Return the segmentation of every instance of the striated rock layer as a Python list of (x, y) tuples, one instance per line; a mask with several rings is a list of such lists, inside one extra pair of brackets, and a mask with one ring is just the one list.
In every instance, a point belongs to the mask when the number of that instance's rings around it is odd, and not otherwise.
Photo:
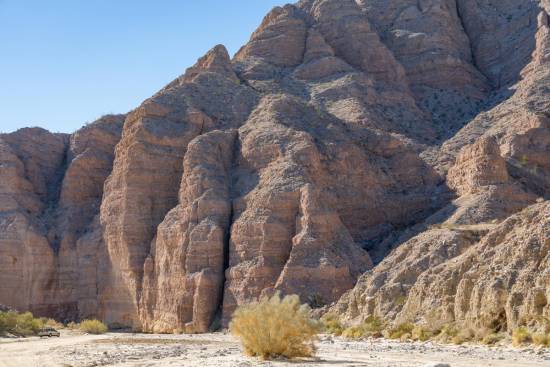
[(523, 325), (544, 329), (544, 321), (550, 314), (548, 260), (550, 253), (550, 192), (548, 182), (550, 155), (548, 92), (546, 86), (550, 69), (547, 56), (550, 42), (547, 10), (541, 10), (538, 19), (538, 30), (533, 39), (536, 45), (531, 61), (522, 71), (521, 79), (510, 98), (474, 119), (439, 149), (436, 168), (446, 174), (447, 184), (459, 196), (452, 203), (427, 219), (425, 223), (396, 241), (405, 243), (398, 247), (376, 268), (363, 276), (354, 289), (347, 293), (333, 309), (350, 322), (357, 322), (371, 315), (390, 318), (398, 322), (408, 321), (424, 323), (457, 323), (467, 327), (508, 331)]
[(397, 320), (426, 321), (431, 318), (480, 326), (494, 325), (509, 328), (549, 315), (548, 253), (550, 177), (549, 39), (548, 3), (534, 0), (503, 0), (493, 4), (484, 0), (304, 0), (272, 10), (232, 60), (224, 46), (217, 45), (181, 76), (126, 115), (106, 116), (70, 135), (55, 134), (39, 129), (25, 129), (0, 137), (0, 304), (64, 319), (98, 317), (109, 324), (157, 332), (204, 332), (218, 324), (227, 325), (236, 307), (271, 293), (296, 294), (316, 308), (335, 303), (332, 309), (353, 323), (372, 315)]

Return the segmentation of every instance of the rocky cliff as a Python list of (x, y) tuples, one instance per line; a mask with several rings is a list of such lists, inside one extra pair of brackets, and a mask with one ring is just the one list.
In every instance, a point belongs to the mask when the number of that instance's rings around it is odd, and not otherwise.
[(237, 306), (277, 291), (296, 294), (316, 308), (336, 302), (332, 308), (353, 322), (374, 315), (397, 320), (421, 320), (428, 317), (478, 324), (501, 322), (509, 329), (526, 319), (550, 314), (548, 261), (550, 240), (550, 95), (550, 34), (546, 1), (524, 0), (306, 0), (273, 9), (233, 59), (222, 45), (216, 46), (183, 74), (127, 115), (106, 116), (71, 135), (55, 134), (39, 129), (23, 129), (0, 137), (0, 303), (68, 320), (96, 316), (109, 323), (159, 332), (203, 332), (218, 322), (226, 325)]

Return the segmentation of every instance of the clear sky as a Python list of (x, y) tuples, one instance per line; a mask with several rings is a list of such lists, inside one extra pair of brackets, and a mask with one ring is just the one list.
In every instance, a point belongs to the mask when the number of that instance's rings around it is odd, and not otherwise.
[(135, 107), (180, 74), (217, 43), (224, 44), (232, 55), (244, 44), (271, 8), (289, 2), (281, 0), (17, 0), (0, 0), (0, 132), (10, 132), (25, 126), (40, 126), (56, 132), (73, 132), (87, 122), (92, 121), (106, 113), (124, 113)]

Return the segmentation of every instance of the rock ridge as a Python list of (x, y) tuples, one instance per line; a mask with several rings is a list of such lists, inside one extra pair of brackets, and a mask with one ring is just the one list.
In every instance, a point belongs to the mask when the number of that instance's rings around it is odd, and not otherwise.
[(482, 328), (496, 322), (508, 329), (533, 320), (528, 317), (548, 315), (549, 286), (544, 266), (548, 253), (548, 201), (550, 194), (550, 110), (547, 86), (550, 82), (548, 1), (512, 0), (305, 0), (273, 9), (232, 59), (223, 45), (216, 45), (185, 72), (126, 115), (108, 115), (72, 134), (54, 134), (35, 128), (0, 135), (0, 269), (0, 304), (66, 320), (97, 317), (109, 324), (156, 332), (206, 332), (216, 325), (227, 326), (236, 307), (277, 291), (299, 295), (301, 300), (323, 310), (331, 309), (352, 324), (374, 314), (395, 321), (428, 322), (430, 317)]

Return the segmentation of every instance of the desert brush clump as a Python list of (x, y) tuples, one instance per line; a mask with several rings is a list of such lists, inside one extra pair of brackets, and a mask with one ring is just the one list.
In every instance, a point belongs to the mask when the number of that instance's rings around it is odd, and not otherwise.
[(411, 333), (411, 339), (417, 341), (426, 341), (434, 337), (434, 331), (430, 330), (424, 326), (420, 325), (415, 325)]
[(448, 343), (461, 344), (466, 341), (465, 335), (461, 335), (460, 330), (453, 324), (444, 324), (440, 329), (438, 333), (436, 339), (441, 342)]
[(94, 319), (90, 319), (92, 320), (85, 320), (80, 323), (79, 327), (81, 331), (91, 334), (103, 334), (107, 332), (108, 330), (107, 326), (102, 322), (98, 320)]
[(550, 333), (533, 333), (532, 338), (533, 344), (540, 346), (550, 347)]
[(481, 341), (483, 344), (488, 345), (493, 345), (499, 342), (505, 338), (504, 334), (493, 332), (491, 333), (489, 333), (482, 338)]
[(385, 327), (385, 323), (379, 318), (375, 316), (370, 316), (363, 321), (360, 325), (352, 326), (348, 328), (343, 331), (342, 336), (343, 336), (349, 339), (358, 339), (368, 337), (372, 337), (376, 338), (384, 336), (382, 333)]
[(342, 335), (344, 328), (339, 319), (335, 314), (331, 313), (327, 313), (321, 317), (321, 321), (323, 329), (324, 332), (338, 336)]
[(51, 327), (57, 329), (62, 329), (65, 327), (62, 323), (55, 320), (55, 319), (50, 318), (46, 318), (42, 317), (41, 320), (44, 326)]
[(6, 312), (0, 312), (0, 335), (7, 333), (9, 333), (21, 336), (27, 336), (36, 335), (44, 326), (43, 320), (39, 318), (35, 318), (31, 312), (19, 313), (12, 311), (8, 311)]
[(525, 327), (520, 327), (512, 331), (512, 344), (515, 346), (520, 346), (523, 344), (528, 343), (532, 341), (531, 334), (527, 328)]
[(246, 354), (266, 359), (281, 357), (292, 358), (313, 356), (315, 349), (314, 343), (317, 338), (317, 334), (321, 331), (321, 323), (311, 317), (309, 305), (301, 304), (298, 295), (291, 295), (282, 297), (277, 293), (270, 298), (264, 297), (260, 301), (238, 307), (235, 312), (229, 326), (231, 333), (239, 338), (244, 348)]
[(412, 336), (412, 332), (415, 327), (414, 323), (406, 322), (405, 323), (401, 323), (386, 330), (385, 335), (388, 339), (398, 339), (403, 340), (410, 339)]

